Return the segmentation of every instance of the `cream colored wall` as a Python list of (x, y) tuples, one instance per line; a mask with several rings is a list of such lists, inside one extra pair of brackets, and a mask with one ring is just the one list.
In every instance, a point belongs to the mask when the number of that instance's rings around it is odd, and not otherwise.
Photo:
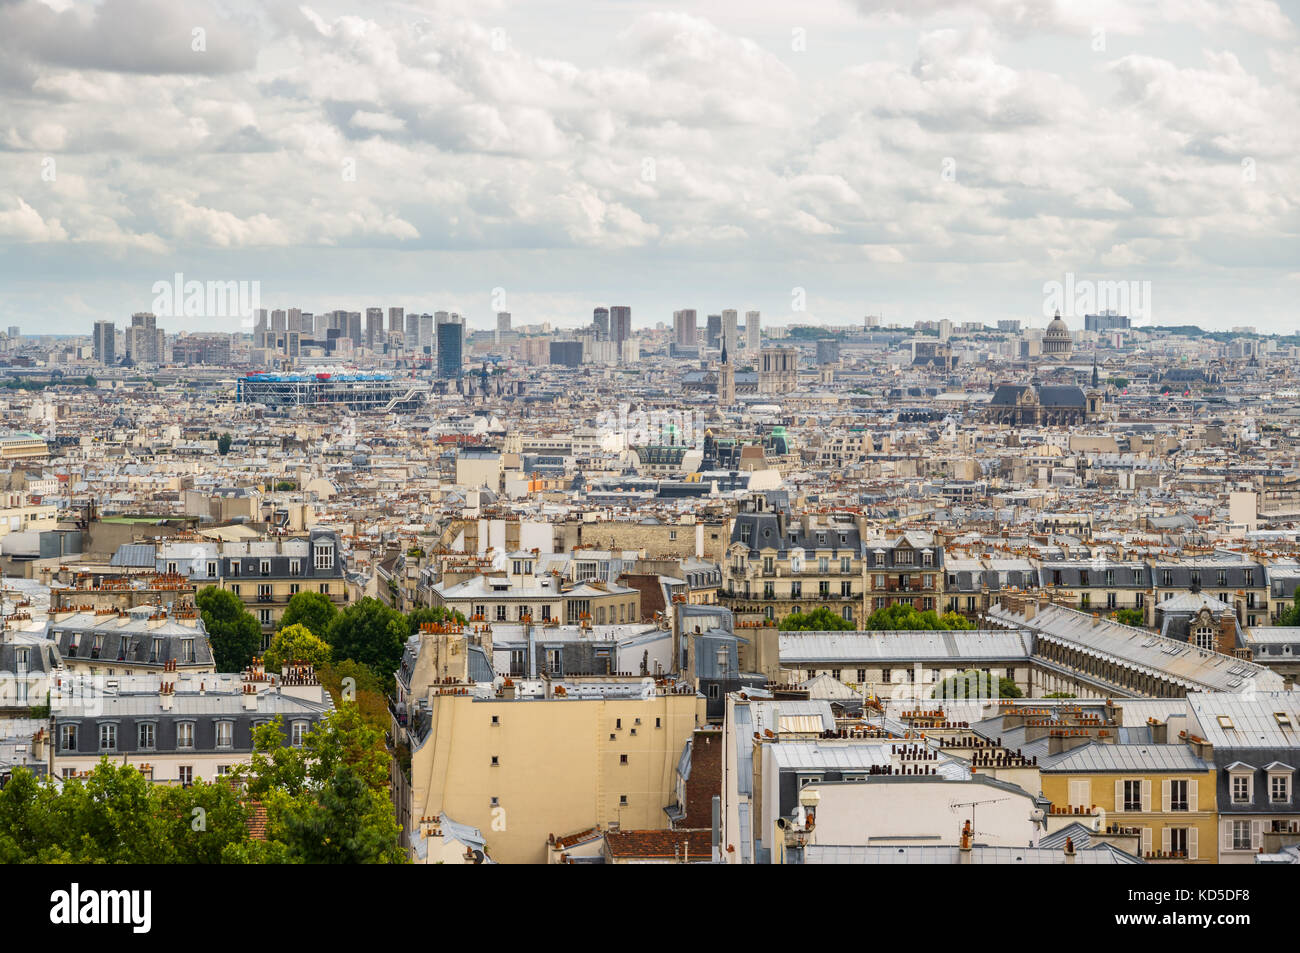
[[(545, 863), (548, 836), (616, 822), (626, 829), (662, 829), (668, 825), (663, 809), (674, 799), (676, 763), (695, 726), (704, 722), (704, 700), (694, 695), (664, 695), (645, 700), (614, 700), (476, 701), (469, 696), (435, 696), (431, 733), (412, 756), (412, 819), (444, 812), (454, 821), (478, 827), (486, 835), (490, 856), (502, 863)], [(620, 808), (619, 795), (628, 795), (628, 806)], [(497, 811), (490, 804), (493, 797), (500, 799)], [(628, 765), (619, 763), (622, 754), (628, 755)]]

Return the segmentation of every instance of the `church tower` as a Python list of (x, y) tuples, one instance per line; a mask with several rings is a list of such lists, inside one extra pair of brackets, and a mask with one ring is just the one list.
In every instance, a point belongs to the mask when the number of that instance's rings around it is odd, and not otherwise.
[(729, 361), (726, 342), (724, 338), (717, 375), (717, 401), (719, 409), (726, 409), (734, 405), (736, 396), (734, 370)]

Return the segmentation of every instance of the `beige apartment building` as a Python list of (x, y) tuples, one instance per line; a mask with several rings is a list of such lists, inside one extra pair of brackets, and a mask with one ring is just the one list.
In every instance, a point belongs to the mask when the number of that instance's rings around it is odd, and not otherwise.
[[(502, 863), (545, 863), (550, 836), (601, 826), (606, 829), (666, 829), (669, 821), (663, 809), (676, 799), (676, 768), (685, 745), (705, 717), (705, 700), (692, 689), (635, 677), (569, 677), (515, 685), (508, 680), (493, 698), (470, 694), (479, 690), (466, 683), (427, 685), (423, 699), (406, 695), (409, 714), (393, 724), (400, 751), (394, 762), (394, 800), (408, 846), (419, 836), (421, 819), (442, 816), (483, 831), (489, 856)], [(399, 675), (399, 696), (409, 691)], [(409, 767), (402, 746), (409, 747)]]

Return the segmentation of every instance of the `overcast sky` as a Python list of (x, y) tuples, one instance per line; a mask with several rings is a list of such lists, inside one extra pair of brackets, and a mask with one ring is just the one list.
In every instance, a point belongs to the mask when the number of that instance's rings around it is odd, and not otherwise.
[[(594, 305), (630, 304), (636, 327), (670, 320), (674, 308), (762, 310), (765, 323), (884, 320), (1020, 318), (1044, 326), (1044, 284), (1057, 280), (1151, 282), (1149, 323), (1295, 332), (1300, 273), (1300, 33), (1294, 6), (1262, 0), (800, 0), (720, 0), (664, 6), (632, 0), (366, 3), (181, 0), (0, 0), (0, 326), (19, 324), (25, 333), (89, 331), (92, 321), (150, 309), (157, 280), (259, 281), (263, 306), (361, 310), (368, 306), (458, 310), (480, 328), (492, 323), (494, 288), (517, 323), (585, 324)], [(238, 319), (162, 319), (167, 330), (238, 328)]]

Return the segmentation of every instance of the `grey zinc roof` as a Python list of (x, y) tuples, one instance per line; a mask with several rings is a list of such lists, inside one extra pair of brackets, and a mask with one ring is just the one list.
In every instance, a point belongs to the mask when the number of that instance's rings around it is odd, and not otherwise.
[(779, 633), (779, 656), (781, 663), (789, 665), (829, 662), (901, 662), (922, 659), (982, 660), (1028, 659), (1032, 644), (1029, 635), (1016, 631), (994, 630), (902, 630), (870, 632), (808, 632), (796, 631)]
[(131, 543), (120, 545), (114, 553), (110, 561), (110, 566), (140, 568), (155, 568), (155, 546), (151, 544), (141, 544)]
[(1206, 772), (1213, 769), (1213, 764), (1197, 757), (1186, 744), (1115, 744), (1091, 743), (1072, 750), (1042, 769), (1045, 772), (1112, 772), (1143, 773), (1155, 771), (1188, 772)]
[(1148, 630), (1128, 626), (1084, 612), (1055, 605), (1042, 606), (1030, 619), (996, 603), (986, 614), (991, 619), (1014, 627), (1031, 629), (1041, 638), (1055, 639), (1098, 658), (1115, 660), (1146, 673), (1163, 677), (1192, 691), (1207, 690), (1226, 692), (1281, 689), (1282, 677), (1260, 665), (1203, 649), (1189, 643), (1162, 637)]
[[(1300, 748), (1300, 692), (1257, 692), (1253, 696), (1218, 693), (1192, 693), (1186, 698), (1200, 728), (1199, 734), (1217, 748)], [(1276, 716), (1282, 712), (1289, 720), (1291, 728), (1283, 727)], [(1223, 727), (1218, 719), (1225, 715), (1231, 722), (1232, 728)]]

